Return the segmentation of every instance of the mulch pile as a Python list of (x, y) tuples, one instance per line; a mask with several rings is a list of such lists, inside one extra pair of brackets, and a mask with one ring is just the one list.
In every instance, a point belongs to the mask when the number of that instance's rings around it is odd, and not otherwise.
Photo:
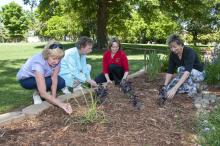
[[(72, 123), (66, 123), (66, 119), (68, 119), (70, 115), (65, 114), (62, 110), (56, 107), (53, 107), (47, 110), (36, 118), (23, 121), (18, 123), (5, 126), (0, 129), (0, 145), (58, 145), (62, 146), (67, 145), (98, 145), (103, 146), (107, 145), (118, 146), (116, 145), (125, 146), (139, 146), (143, 145), (156, 146), (189, 146), (194, 144), (192, 140), (193, 132), (193, 127), (195, 123), (194, 119), (196, 110), (193, 106), (192, 99), (183, 94), (178, 95), (171, 101), (167, 101), (164, 107), (159, 107), (156, 103), (156, 99), (159, 85), (163, 84), (164, 75), (160, 75), (157, 79), (151, 82), (145, 82), (144, 75), (131, 79), (132, 84), (136, 94), (143, 103), (145, 109), (135, 110), (127, 97), (116, 87), (112, 85), (107, 88), (109, 93), (105, 103), (97, 108), (104, 113), (106, 119), (102, 122), (97, 122), (88, 124)], [(71, 100), (74, 110), (73, 116), (86, 109), (84, 106), (78, 107), (75, 102)]]

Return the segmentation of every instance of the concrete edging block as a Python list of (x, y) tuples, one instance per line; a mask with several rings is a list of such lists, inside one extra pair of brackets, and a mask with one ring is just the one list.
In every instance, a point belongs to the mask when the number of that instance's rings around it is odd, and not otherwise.
[(128, 75), (128, 79), (131, 79), (141, 75), (144, 74), (145, 70), (144, 72), (144, 69), (142, 69), (130, 75)]
[(15, 123), (21, 121), (25, 119), (25, 115), (21, 112), (9, 112), (11, 113), (7, 113), (0, 115), (0, 127), (3, 126), (13, 123)]
[(52, 105), (45, 101), (43, 103), (39, 104), (31, 105), (27, 107), (22, 110), (22, 113), (26, 115), (24, 116), (31, 116), (32, 117), (33, 116), (34, 117), (38, 115), (43, 112), (43, 111), (47, 109), (51, 106), (52, 106)]

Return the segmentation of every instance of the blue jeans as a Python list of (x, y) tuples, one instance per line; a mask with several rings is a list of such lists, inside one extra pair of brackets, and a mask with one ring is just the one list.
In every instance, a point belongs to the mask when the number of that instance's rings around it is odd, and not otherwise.
[[(37, 89), (38, 91), (37, 84), (35, 78), (36, 77), (30, 77), (28, 78), (19, 80), (19, 82), (23, 88), (32, 90), (33, 89)], [(65, 83), (64, 79), (59, 76), (58, 77), (57, 90), (59, 90), (65, 87)], [(47, 77), (45, 77), (46, 90), (49, 91), (51, 90), (52, 80), (51, 81), (51, 76)]]

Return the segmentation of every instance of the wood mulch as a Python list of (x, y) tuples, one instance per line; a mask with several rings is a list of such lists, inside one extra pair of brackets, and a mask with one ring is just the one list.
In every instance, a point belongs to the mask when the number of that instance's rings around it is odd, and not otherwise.
[[(60, 109), (56, 107), (52, 107), (40, 115), (38, 117), (2, 127), (0, 131), (0, 145), (58, 145), (62, 146), (67, 145), (90, 145), (105, 146), (103, 145), (120, 146), (187, 146), (194, 145), (193, 138), (193, 127), (195, 123), (194, 117), (196, 110), (193, 106), (193, 103), (191, 98), (184, 94), (177, 95), (172, 101), (167, 101), (164, 107), (159, 107), (156, 103), (156, 99), (159, 85), (163, 84), (164, 76), (160, 75), (156, 80), (149, 82), (145, 82), (143, 74), (141, 76), (131, 79), (132, 85), (139, 99), (143, 102), (144, 108), (140, 110), (135, 110), (132, 106), (127, 97), (116, 87), (112, 85), (108, 87), (109, 94), (105, 103), (98, 107), (98, 110), (103, 112), (105, 116), (105, 120), (101, 122), (97, 122), (88, 124), (84, 124), (67, 122), (67, 120), (70, 116), (66, 114)], [(86, 109), (85, 106), (78, 107), (72, 99), (71, 102), (74, 112), (71, 116), (72, 117), (78, 115)]]

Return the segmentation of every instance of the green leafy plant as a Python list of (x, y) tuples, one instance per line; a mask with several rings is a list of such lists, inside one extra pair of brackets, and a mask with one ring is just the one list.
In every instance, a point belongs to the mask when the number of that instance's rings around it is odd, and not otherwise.
[(160, 72), (161, 67), (161, 63), (160, 58), (156, 53), (155, 51), (154, 51), (150, 53), (148, 58), (146, 59), (147, 63), (146, 72), (148, 76), (149, 81), (150, 80), (154, 80), (159, 72)]
[(206, 76), (205, 82), (206, 80), (207, 84), (211, 85), (215, 85), (219, 83), (220, 81), (220, 61), (216, 62), (212, 64), (208, 64), (205, 68)]

